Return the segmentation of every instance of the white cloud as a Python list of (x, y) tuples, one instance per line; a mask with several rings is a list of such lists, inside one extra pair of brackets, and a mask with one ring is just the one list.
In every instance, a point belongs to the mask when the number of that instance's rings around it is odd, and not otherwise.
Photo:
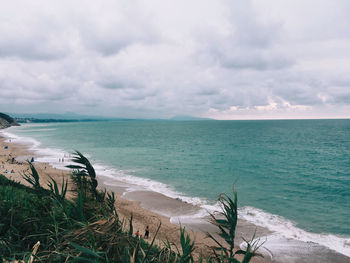
[(73, 111), (81, 113), (128, 117), (168, 117), (172, 115), (194, 115), (228, 119), (238, 118), (329, 117), (349, 117), (350, 85), (348, 62), (350, 58), (349, 2), (345, 0), (333, 1), (257, 1), (230, 1), (198, 0), (188, 1), (140, 0), (67, 1), (14, 1), (3, 3), (0, 12), (0, 111), (31, 112), (48, 111), (52, 112)]

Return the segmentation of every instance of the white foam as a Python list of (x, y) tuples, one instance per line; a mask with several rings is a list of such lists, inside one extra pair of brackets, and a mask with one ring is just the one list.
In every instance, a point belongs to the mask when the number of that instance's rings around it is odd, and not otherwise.
[[(40, 132), (38, 133), (45, 131), (53, 131), (57, 129), (53, 128), (44, 128), (38, 129), (34, 128), (39, 126), (37, 126), (32, 126), (33, 128), (26, 129), (26, 132)], [(27, 128), (29, 126), (30, 128), (29, 124), (28, 126), (26, 125)], [(44, 127), (46, 126), (42, 126), (40, 127)]]
[(191, 197), (187, 196), (182, 193), (175, 190), (170, 186), (161, 182), (153, 180), (147, 178), (143, 178), (131, 175), (129, 174), (135, 172), (135, 170), (119, 170), (97, 162), (93, 164), (97, 174), (106, 178), (111, 179), (111, 181), (104, 181), (105, 184), (110, 185), (118, 185), (118, 181), (122, 183), (121, 187), (122, 186), (128, 185), (127, 192), (130, 192), (143, 190), (156, 192), (164, 195), (171, 198), (178, 199), (185, 202), (198, 206), (202, 206), (207, 204), (208, 202), (206, 199), (197, 197)]
[[(30, 151), (34, 152), (37, 157), (35, 159), (36, 162), (44, 162), (48, 163), (54, 167), (60, 169), (67, 169), (65, 166), (69, 164), (67, 161), (66, 163), (60, 162), (59, 159), (66, 158), (68, 162), (68, 160), (69, 153), (61, 149), (47, 148), (42, 147), (40, 142), (32, 138), (28, 137), (22, 137), (12, 133), (6, 131), (1, 131), (1, 133), (7, 140), (12, 142), (26, 145)], [(6, 130), (8, 130), (15, 127), (10, 128)], [(27, 127), (30, 125), (26, 125)], [(37, 126), (39, 125), (34, 125)]]
[(208, 218), (208, 212), (206, 209), (202, 208), (200, 210), (194, 213), (190, 213), (185, 215), (177, 216), (171, 216), (170, 218), (170, 222), (175, 224), (181, 222), (179, 223), (186, 224), (199, 224), (208, 223), (207, 216)]
[[(10, 142), (11, 141), (29, 146), (31, 148), (36, 148), (40, 146), (40, 142), (39, 142), (32, 138), (26, 137), (21, 137), (9, 132), (5, 131), (1, 131), (2, 136), (6, 138), (7, 138), (6, 142)], [(8, 129), (10, 129), (9, 127)]]
[(265, 212), (263, 210), (252, 207), (246, 207), (239, 208), (239, 217), (252, 223), (259, 226), (264, 227), (284, 237), (293, 239), (305, 242), (313, 242), (327, 247), (347, 256), (350, 256), (350, 238), (331, 234), (323, 234), (311, 233), (297, 227), (295, 225), (292, 221), (288, 220), (283, 217)]

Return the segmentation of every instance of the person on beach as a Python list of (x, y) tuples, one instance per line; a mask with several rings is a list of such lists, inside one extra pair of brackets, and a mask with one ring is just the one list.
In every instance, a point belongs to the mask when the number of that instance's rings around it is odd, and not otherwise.
[(136, 230), (138, 231), (134, 234), (136, 238), (139, 238), (139, 230)]
[(144, 238), (147, 239), (149, 238), (149, 226), (146, 226)]

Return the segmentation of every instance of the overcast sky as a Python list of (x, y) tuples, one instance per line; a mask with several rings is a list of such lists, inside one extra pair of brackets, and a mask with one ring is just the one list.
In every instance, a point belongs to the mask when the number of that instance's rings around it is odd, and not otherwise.
[(54, 113), (75, 112), (80, 114), (140, 118), (165, 118), (177, 115), (188, 115), (221, 119), (316, 118), (339, 117), (350, 117), (350, 0), (212, 0), (146, 0), (82, 1), (12, 0), (2, 2), (0, 10), (0, 111), (21, 113), (48, 112)]

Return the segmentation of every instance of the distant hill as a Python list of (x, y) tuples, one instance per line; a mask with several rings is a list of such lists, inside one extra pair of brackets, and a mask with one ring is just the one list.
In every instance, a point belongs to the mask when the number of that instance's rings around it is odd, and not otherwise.
[(204, 120), (212, 120), (214, 119), (206, 118), (196, 117), (192, 116), (182, 115), (178, 115), (176, 116), (175, 116), (169, 119), (169, 120), (180, 121), (187, 121)]
[(19, 125), (13, 118), (6, 114), (2, 113), (0, 113), (0, 129), (6, 128), (12, 126), (19, 126)]
[(111, 117), (97, 116), (82, 115), (70, 112), (61, 114), (47, 113), (9, 113), (3, 114), (14, 120), (7, 115), (11, 115), (18, 123), (38, 123), (61, 122), (71, 122), (84, 121), (82, 122), (89, 121), (159, 121), (163, 120), (174, 121), (193, 121), (210, 120), (214, 119), (197, 117), (186, 115), (177, 115), (168, 119), (136, 119)]
[(77, 114), (75, 113), (68, 112), (66, 113), (61, 114), (43, 113), (11, 113), (11, 117), (12, 116), (17, 119), (27, 119), (48, 120), (76, 120), (74, 121), (81, 120), (98, 120), (103, 119), (101, 120), (109, 119), (111, 118), (109, 118), (98, 116), (90, 116)]
[(102, 121), (123, 120), (127, 120), (129, 119), (113, 118), (98, 116), (94, 116), (82, 115), (68, 112), (68, 113), (59, 114), (45, 113), (11, 113), (11, 117), (12, 115), (18, 123), (40, 123), (63, 122), (76, 122), (97, 121)]

